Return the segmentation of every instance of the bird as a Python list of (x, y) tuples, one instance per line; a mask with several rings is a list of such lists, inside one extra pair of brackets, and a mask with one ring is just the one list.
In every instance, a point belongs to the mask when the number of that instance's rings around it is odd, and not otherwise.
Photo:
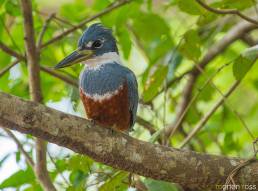
[(100, 23), (95, 23), (88, 27), (83, 33), (78, 42), (78, 48), (58, 63), (55, 67), (55, 69), (64, 68), (79, 63), (83, 64), (84, 66), (80, 74), (79, 81), (79, 86), (80, 96), (88, 119), (101, 126), (107, 128), (121, 132), (130, 132), (135, 124), (139, 97), (138, 94), (138, 86), (135, 74), (127, 67), (122, 64), (119, 54), (115, 37), (114, 37), (111, 29), (105, 27)]

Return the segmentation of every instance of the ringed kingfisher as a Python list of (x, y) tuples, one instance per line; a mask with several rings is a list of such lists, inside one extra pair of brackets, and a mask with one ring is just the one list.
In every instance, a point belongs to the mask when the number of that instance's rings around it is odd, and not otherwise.
[(138, 103), (138, 87), (136, 78), (133, 72), (128, 68), (122, 65), (119, 55), (118, 50), (114, 36), (112, 35), (112, 31), (99, 23), (96, 23), (87, 28), (83, 33), (78, 42), (78, 49), (73, 52), (61, 61), (55, 66), (56, 69), (63, 68), (78, 63), (82, 63), (85, 65), (83, 70), (80, 72), (79, 85), (80, 96), (82, 101), (88, 118), (94, 122), (102, 126), (111, 128), (118, 131), (127, 132), (132, 128), (135, 122)]

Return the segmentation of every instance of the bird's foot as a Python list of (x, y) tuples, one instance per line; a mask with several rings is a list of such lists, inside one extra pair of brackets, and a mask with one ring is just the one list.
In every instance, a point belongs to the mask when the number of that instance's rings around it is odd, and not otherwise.
[(96, 126), (97, 125), (96, 121), (92, 119), (88, 119), (90, 124), (92, 125), (90, 126)]

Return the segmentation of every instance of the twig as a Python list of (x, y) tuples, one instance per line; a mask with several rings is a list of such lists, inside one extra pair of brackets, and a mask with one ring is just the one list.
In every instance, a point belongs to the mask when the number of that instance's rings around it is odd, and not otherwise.
[(221, 15), (229, 14), (236, 15), (245, 20), (253, 24), (258, 25), (258, 22), (255, 20), (251, 18), (246, 16), (236, 9), (218, 9), (211, 7), (202, 1), (200, 0), (196, 0), (196, 2), (200, 4), (202, 7), (211, 12), (218, 14), (223, 14)]
[(149, 134), (153, 134), (157, 131), (153, 128), (153, 125), (149, 122), (142, 118), (138, 116), (137, 115), (136, 122), (141, 125), (151, 133)]
[(40, 66), (40, 69), (45, 72), (55, 77), (60, 79), (65, 82), (75, 87), (78, 87), (78, 83), (77, 80), (74, 79), (68, 76), (54, 70), (44, 66)]
[[(32, 6), (30, 1), (26, 0), (21, 0), (21, 7), (24, 20), (23, 25), (24, 23), (25, 43), (26, 51), (28, 66), (29, 79), (29, 83), (31, 99), (35, 102), (42, 102), (42, 97), (40, 83), (40, 77), (39, 56), (35, 41), (34, 28), (32, 12)], [(47, 147), (45, 142), (41, 139), (36, 139), (36, 161), (35, 168), (36, 174), (40, 183), (44, 189), (44, 190), (49, 191), (56, 191), (56, 190), (50, 178), (47, 170), (46, 161), (46, 153)]]
[(8, 25), (7, 27), (2, 17), (0, 17), (0, 20), (3, 26), (3, 28), (4, 28), (12, 43), (20, 52), (20, 49), (18, 45), (17, 46), (16, 42), (12, 36), (9, 30), (9, 29)]
[[(26, 58), (20, 54), (12, 50), (8, 47), (0, 42), (0, 48), (8, 54), (17, 58), (17, 60), (16, 60), (12, 63), (2, 70), (0, 72), (0, 77), (6, 73), (7, 71), (20, 62), (20, 60), (26, 61)], [(40, 69), (45, 72), (51, 75), (60, 79), (69, 84), (77, 87), (78, 85), (77, 81), (68, 76), (64, 75), (63, 74), (52, 69), (44, 66), (40, 66)]]
[(196, 100), (199, 96), (204, 88), (209, 84), (211, 83), (213, 78), (223, 69), (228, 66), (229, 66), (230, 63), (233, 63), (231, 62), (229, 62), (223, 65), (214, 72), (214, 74), (206, 80), (206, 82), (198, 89), (199, 91), (192, 97), (187, 105), (182, 112), (182, 113), (179, 118), (176, 122), (170, 134), (171, 135), (168, 135), (167, 139), (169, 139), (173, 137), (175, 133), (181, 125), (187, 113), (192, 105)]
[[(61, 22), (70, 26), (74, 27), (76, 25), (74, 25), (68, 21), (62, 18), (56, 16), (55, 13), (50, 14), (54, 16), (52, 17), (57, 21)], [(36, 10), (36, 12), (42, 15), (49, 16), (49, 14), (41, 11)]]
[(16, 59), (18, 60), (16, 60), (10, 64), (8, 65), (0, 71), (0, 78), (2, 76), (7, 72), (13, 67), (19, 63), (20, 63), (20, 60)]
[[(224, 97), (224, 102), (228, 107), (229, 109), (239, 120), (250, 136), (253, 140), (255, 139), (254, 135), (252, 133), (243, 119), (237, 111), (231, 108), (227, 101), (227, 99), (219, 88), (211, 81), (209, 81), (210, 85), (222, 96), (223, 99)], [(202, 68), (198, 68), (201, 73), (205, 73), (204, 72)]]
[(183, 98), (183, 99), (178, 107), (179, 109), (176, 116), (176, 120), (166, 129), (168, 135), (172, 132), (173, 128), (177, 122), (190, 101), (195, 82), (196, 82), (198, 78), (201, 73), (198, 68), (200, 68), (204, 69), (210, 61), (223, 52), (227, 47), (240, 38), (256, 28), (257, 28), (257, 26), (246, 22), (241, 22), (235, 26), (230, 30), (227, 33), (221, 40), (210, 48), (207, 52), (207, 53), (200, 61), (191, 71), (189, 75), (190, 75), (187, 83), (184, 89)]
[(19, 59), (22, 59), (24, 57), (15, 51), (11, 49), (3, 43), (1, 41), (0, 43), (0, 49), (7, 53), (8, 54), (15, 57)]
[(40, 49), (40, 47), (42, 44), (43, 38), (48, 26), (49, 25), (51, 20), (54, 18), (55, 14), (52, 14), (48, 17), (50, 18), (47, 18), (45, 22), (39, 35), (39, 37), (37, 43), (37, 48)]
[(13, 140), (16, 144), (18, 148), (24, 156), (29, 165), (33, 168), (35, 164), (34, 163), (32, 159), (24, 149), (23, 146), (17, 138), (9, 129), (3, 128), (3, 130), (7, 133), (9, 137), (13, 139)]
[(122, 0), (112, 6), (107, 7), (107, 8), (93, 16), (85, 20), (80, 23), (58, 35), (50, 40), (43, 44), (42, 45), (40, 48), (43, 48), (59, 40), (65, 36), (80, 28), (84, 27), (88, 22), (95, 20), (95, 19), (100, 17), (114, 10), (115, 9), (120, 7), (133, 1), (131, 0)]
[(225, 98), (229, 97), (236, 88), (239, 85), (240, 81), (236, 81), (227, 92), (224, 96), (225, 97), (220, 98), (218, 101), (211, 109), (199, 122), (194, 128), (182, 142), (180, 148), (183, 148), (196, 134), (201, 129), (202, 129), (209, 119), (223, 103), (225, 99)]
[(70, 187), (70, 184), (66, 178), (65, 178), (63, 174), (58, 167), (54, 159), (48, 151), (47, 152), (47, 153), (51, 161), (55, 167), (57, 171), (60, 175), (68, 187), (69, 185)]

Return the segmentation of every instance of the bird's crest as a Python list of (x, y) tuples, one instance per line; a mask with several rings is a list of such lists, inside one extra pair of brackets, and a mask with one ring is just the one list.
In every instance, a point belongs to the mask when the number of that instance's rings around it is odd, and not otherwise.
[(78, 44), (80, 45), (81, 44), (86, 40), (84, 39), (89, 39), (94, 37), (95, 36), (101, 36), (101, 35), (105, 36), (109, 36), (109, 38), (111, 38), (115, 40), (112, 34), (112, 30), (103, 26), (101, 23), (97, 23), (90, 25), (83, 33), (83, 34), (79, 40)]

